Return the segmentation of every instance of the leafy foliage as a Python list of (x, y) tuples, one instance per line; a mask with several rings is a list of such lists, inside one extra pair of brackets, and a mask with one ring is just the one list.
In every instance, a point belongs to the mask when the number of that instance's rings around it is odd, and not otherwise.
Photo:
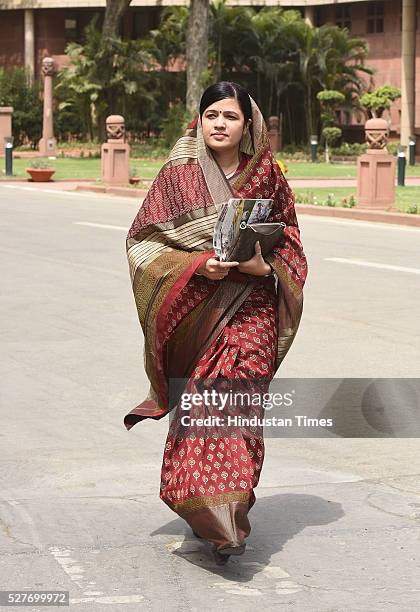
[(157, 77), (150, 71), (152, 59), (150, 55), (138, 40), (125, 40), (111, 36), (104, 37), (96, 27), (96, 21), (92, 21), (86, 29), (86, 43), (82, 45), (77, 43), (69, 43), (66, 49), (71, 61), (71, 66), (61, 71), (56, 89), (65, 88), (72, 93), (71, 98), (61, 102), (60, 110), (71, 109), (74, 113), (81, 107), (84, 111), (91, 135), (103, 141), (105, 134), (105, 117), (111, 114), (121, 114), (126, 118), (126, 130), (138, 130), (142, 128), (148, 112), (152, 112), (156, 106), (154, 92)]
[(401, 97), (401, 90), (395, 86), (385, 85), (371, 92), (365, 93), (360, 99), (361, 105), (371, 112), (374, 117), (381, 117), (384, 111), (390, 108), (392, 102)]
[(12, 126), (15, 147), (29, 142), (34, 148), (42, 135), (42, 119), (43, 111), (39, 83), (30, 84), (28, 74), (24, 68), (17, 67), (8, 69), (0, 68), (0, 106), (11, 106), (14, 108)]

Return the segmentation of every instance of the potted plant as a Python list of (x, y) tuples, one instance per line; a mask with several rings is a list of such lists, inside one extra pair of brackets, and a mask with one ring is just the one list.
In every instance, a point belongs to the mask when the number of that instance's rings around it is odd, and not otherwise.
[(133, 166), (130, 166), (129, 171), (129, 180), (130, 184), (134, 185), (138, 185), (138, 184), (141, 180), (137, 167)]
[(41, 159), (35, 159), (31, 164), (26, 170), (31, 177), (29, 180), (36, 182), (46, 182), (50, 180), (55, 171), (51, 166), (48, 161)]

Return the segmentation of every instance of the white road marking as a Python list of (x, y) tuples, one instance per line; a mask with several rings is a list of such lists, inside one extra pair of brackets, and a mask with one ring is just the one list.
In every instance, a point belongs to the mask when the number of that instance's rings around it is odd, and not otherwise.
[(414, 226), (408, 226), (396, 223), (391, 223), (367, 221), (358, 219), (338, 218), (334, 217), (311, 215), (303, 213), (298, 213), (306, 216), (304, 220), (305, 224), (310, 219), (313, 221), (321, 223), (326, 223), (340, 225), (345, 225), (355, 227), (365, 226), (368, 228), (391, 230), (399, 230), (405, 232), (420, 232), (420, 227)]
[(124, 199), (130, 202), (132, 202), (138, 206), (138, 202), (143, 200), (145, 198), (134, 198), (131, 196), (127, 196), (114, 194), (110, 194), (105, 192), (86, 192), (74, 190), (63, 190), (52, 188), (54, 189), (46, 189), (31, 187), (20, 185), (12, 185), (8, 184), (2, 185), (0, 182), (0, 188), (14, 189), (18, 189), (32, 192), (53, 194), (64, 195), (73, 197), (74, 196), (85, 198), (93, 198), (97, 199), (99, 195), (100, 196), (110, 196), (114, 198)]
[(16, 499), (14, 494), (9, 490), (3, 489), (0, 493), (0, 497), (5, 503), (9, 505), (16, 510), (16, 513), (20, 515), (21, 519), (26, 525), (29, 529), (32, 541), (31, 544), (38, 549), (39, 552), (41, 552), (43, 548), (42, 540), (34, 522), (31, 516), (21, 502)]
[(103, 224), (90, 222), (73, 222), (73, 224), (95, 227), (106, 229), (111, 229), (120, 231), (124, 231), (128, 233), (129, 228), (127, 227), (112, 225)]
[(362, 266), (388, 270), (404, 272), (416, 274), (420, 274), (420, 268), (415, 268), (407, 267), (388, 264), (383, 264), (361, 260), (354, 259), (338, 258), (333, 257), (331, 258), (325, 258), (325, 261), (331, 261), (340, 263), (351, 264)]
[[(70, 549), (59, 547), (49, 547), (49, 551), (64, 571), (70, 578), (74, 582), (82, 589), (86, 588), (82, 581), (84, 577), (84, 573), (85, 571), (83, 567), (81, 567), (80, 562), (70, 557), (71, 551)], [(78, 563), (80, 565), (72, 565)]]
[(194, 541), (185, 540), (183, 541), (173, 541), (167, 544), (166, 547), (170, 552), (178, 551), (181, 553), (189, 553), (198, 552), (202, 550), (202, 546), (200, 542)]
[(263, 593), (259, 589), (247, 586), (235, 581), (229, 581), (225, 582), (217, 582), (213, 583), (213, 586), (219, 587), (229, 594), (250, 596), (261, 596)]

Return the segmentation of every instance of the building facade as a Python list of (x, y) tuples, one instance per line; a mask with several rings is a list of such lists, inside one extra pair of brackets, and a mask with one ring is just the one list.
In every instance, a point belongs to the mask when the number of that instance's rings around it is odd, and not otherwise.
[[(390, 121), (391, 131), (395, 137), (400, 137), (403, 144), (408, 144), (409, 135), (417, 133), (418, 148), (420, 154), (420, 96), (416, 86), (420, 81), (416, 77), (420, 69), (420, 29), (418, 16), (420, 8), (420, 0), (384, 0), (380, 1), (360, 0), (311, 0), (232, 0), (231, 5), (256, 6), (279, 6), (300, 10), (309, 24), (318, 26), (328, 23), (348, 28), (352, 35), (365, 38), (370, 46), (368, 64), (376, 70), (374, 78), (375, 87), (388, 84), (402, 88), (402, 99), (395, 103), (387, 117)], [(69, 41), (80, 41), (85, 27), (96, 14), (101, 21), (105, 8), (106, 0), (0, 0), (0, 66), (26, 65), (35, 79), (38, 75), (42, 58), (48, 55), (53, 57), (60, 67), (69, 63), (64, 49)], [(123, 20), (122, 31), (124, 36), (136, 38), (144, 35), (158, 25), (163, 6), (189, 4), (184, 0), (133, 0)], [(357, 124), (358, 120), (343, 113), (341, 120), (342, 126)]]

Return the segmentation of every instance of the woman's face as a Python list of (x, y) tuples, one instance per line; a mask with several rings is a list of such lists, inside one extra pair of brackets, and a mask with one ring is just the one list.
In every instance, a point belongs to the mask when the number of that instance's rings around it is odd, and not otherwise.
[(244, 116), (239, 104), (235, 98), (226, 98), (211, 104), (204, 112), (202, 116), (202, 126), (204, 141), (210, 148), (216, 151), (222, 151), (237, 148), (244, 132)]

